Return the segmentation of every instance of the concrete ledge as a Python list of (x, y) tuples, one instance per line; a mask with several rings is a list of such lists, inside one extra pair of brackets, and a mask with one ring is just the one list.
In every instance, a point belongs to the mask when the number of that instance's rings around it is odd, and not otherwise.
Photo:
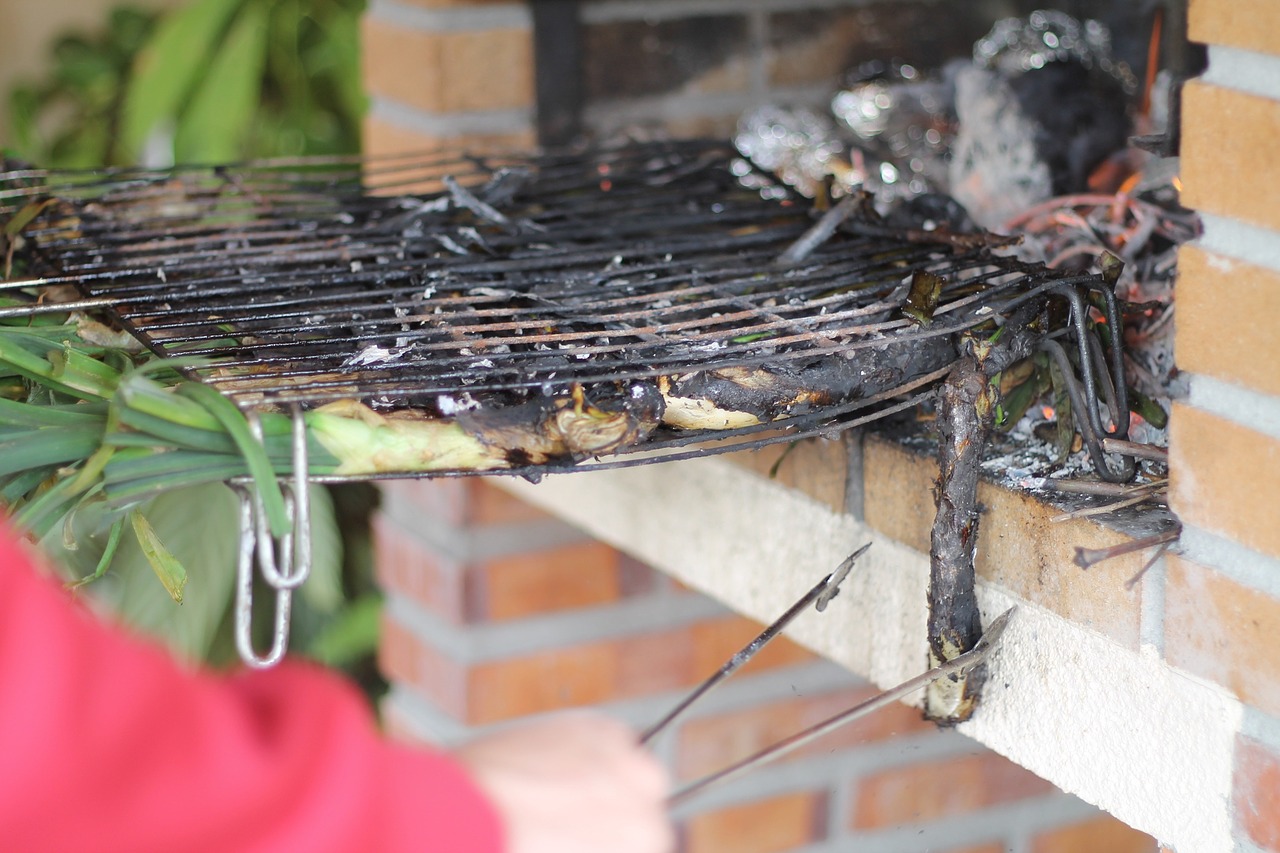
[[(756, 619), (767, 623), (863, 541), (877, 542), (826, 613), (801, 616), (790, 633), (794, 639), (884, 687), (921, 672), (925, 665), (925, 592), (928, 570), (927, 555), (876, 532), (852, 516), (722, 457), (638, 468), (551, 476), (538, 485), (504, 477), (494, 482)], [(1083, 626), (999, 583), (1005, 576), (983, 573), (978, 593), (987, 620), (1015, 603), (1021, 607), (991, 668), (990, 687), (982, 709), (961, 731), (1087, 801), (1180, 850), (1228, 851), (1233, 848), (1230, 813), (1232, 754), (1243, 711), (1239, 703), (1223, 691), (1167, 667), (1153, 648)], [(1069, 577), (1071, 554), (1045, 552), (1031, 574)], [(1157, 564), (1142, 585), (1162, 586), (1163, 567)]]

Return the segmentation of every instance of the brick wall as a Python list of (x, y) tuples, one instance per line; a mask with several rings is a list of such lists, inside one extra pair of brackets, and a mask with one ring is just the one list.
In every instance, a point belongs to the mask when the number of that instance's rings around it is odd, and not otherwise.
[[(1072, 546), (1111, 544), (1119, 535), (1091, 522), (1049, 523), (1049, 509), (989, 488), (979, 564), (982, 588), (1032, 609), (1036, 636), (1068, 636), (1099, 650), (1088, 662), (1117, 661), (1123, 666), (1097, 675), (1115, 694), (1095, 688), (1051, 655), (1011, 672), (1012, 683), (1059, 687), (1080, 709), (1032, 703), (1020, 719), (1017, 689), (990, 700), (999, 722), (980, 720), (965, 730), (1138, 824), (1174, 837), (1222, 837), (1178, 821), (1176, 801), (1184, 783), (1133, 768), (1234, 766), (1228, 834), (1243, 853), (1280, 850), (1280, 628), (1280, 548), (1274, 507), (1255, 486), (1280, 476), (1280, 349), (1269, 325), (1280, 309), (1279, 160), (1271, 155), (1280, 133), (1280, 24), (1269, 0), (1192, 0), (1191, 37), (1212, 43), (1209, 73), (1186, 88), (1183, 179), (1188, 203), (1204, 213), (1207, 234), (1180, 257), (1178, 362), (1192, 377), (1190, 399), (1174, 409), (1172, 503), (1187, 525), (1181, 555), (1168, 557), (1131, 590), (1124, 585), (1143, 557), (1114, 560), (1081, 574), (1070, 562)], [(393, 684), (386, 717), (401, 734), (449, 743), (525, 714), (581, 705), (598, 705), (642, 726), (754, 633), (752, 625), (641, 563), (476, 480), (391, 483), (377, 531), (380, 575), (389, 595), (382, 663)], [(687, 850), (839, 850), (880, 851), (1151, 851), (1154, 842), (956, 733), (934, 733), (901, 707), (779, 767), (714, 791), (680, 814)], [(600, 0), (582, 6), (587, 126), (601, 133), (654, 124), (678, 133), (726, 134), (743, 107), (761, 100), (815, 100), (852, 57), (896, 55), (915, 60), (962, 54), (986, 26), (965, 18), (949, 29), (925, 27), (939, 4), (762, 0), (640, 3)], [(530, 145), (534, 138), (533, 17), (524, 4), (473, 0), (372, 0), (364, 26), (365, 74), (373, 105), (366, 123), (366, 149), (373, 155), (442, 143)], [(687, 779), (861, 696), (872, 688), (848, 672), (784, 644), (712, 697), (658, 747), (679, 779)], [(827, 511), (854, 514), (869, 532), (925, 550), (934, 467), (887, 443), (869, 442), (856, 459), (819, 442), (789, 456), (774, 484), (800, 486)], [(1200, 718), (1214, 722), (1200, 742), (1161, 743), (1161, 753), (1126, 754), (1127, 728)], [(838, 651), (895, 623), (900, 569), (884, 569), (866, 589), (887, 591), (874, 627), (850, 628)], [(921, 660), (882, 643), (860, 672), (915, 672)], [(992, 16), (1021, 13), (1043, 4), (993, 1), (982, 5)], [(1095, 14), (1129, 4), (1067, 3), (1072, 12)], [(1151, 684), (1173, 706), (1136, 707)], [(1190, 815), (1214, 814), (1210, 797), (1185, 802)], [(1061, 729), (1043, 743), (1026, 735), (1052, 720)], [(1227, 757), (1218, 730), (1237, 732)], [(865, 649), (836, 656), (863, 662)], [(746, 460), (763, 471), (773, 459)]]
[(1280, 5), (1262, 0), (1193, 0), (1189, 9), (1190, 37), (1209, 44), (1209, 71), (1183, 91), (1183, 200), (1205, 216), (1205, 237), (1180, 253), (1176, 354), (1180, 368), (1192, 374), (1190, 400), (1175, 407), (1171, 423), (1171, 504), (1185, 524), (1182, 554), (1170, 563), (1166, 590), (1164, 653), (1173, 666), (1221, 686), (1244, 703), (1244, 717), (1234, 754), (1233, 811), (1240, 849), (1280, 851), (1280, 618), (1280, 528), (1272, 489), (1280, 474), (1280, 340), (1275, 327), (1280, 308), (1280, 159), (1275, 156), (1280, 135)]
[[(529, 714), (590, 705), (619, 716), (639, 728), (654, 720), (757, 633), (760, 626), (504, 492), (485, 479), (388, 482), (375, 528), (379, 579), (387, 594), (381, 664), (393, 686), (383, 708), (388, 724), (399, 736), (448, 744)], [(678, 812), (685, 853), (870, 850), (939, 853), (1090, 851), (1149, 853), (1154, 842), (954, 731), (938, 731), (909, 706), (894, 706), (798, 752), (775, 767), (713, 789)], [(783, 638), (701, 703), (654, 745), (678, 782), (690, 781), (868, 698), (877, 688)]]

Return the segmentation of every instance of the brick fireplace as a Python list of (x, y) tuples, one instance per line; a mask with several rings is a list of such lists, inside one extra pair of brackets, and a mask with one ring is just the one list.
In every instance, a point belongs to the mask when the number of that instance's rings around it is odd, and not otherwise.
[[(1183, 92), (1183, 199), (1205, 216), (1205, 235), (1179, 258), (1177, 360), (1192, 389), (1171, 417), (1171, 504), (1186, 527), (1180, 545), (1130, 590), (1124, 585), (1146, 558), (1138, 553), (1081, 571), (1070, 561), (1074, 549), (1124, 542), (1125, 534), (1085, 518), (1054, 524), (1055, 510), (1030, 497), (986, 483), (978, 563), (980, 595), (987, 618), (1015, 602), (1021, 607), (981, 713), (956, 731), (938, 731), (901, 705), (771, 768), (709, 793), (677, 813), (688, 853), (843, 850), (960, 852), (1153, 851), (1155, 838), (1176, 851), (1280, 850), (1280, 533), (1257, 484), (1280, 480), (1280, 347), (1269, 323), (1280, 314), (1280, 165), (1265, 153), (1280, 139), (1280, 11), (1266, 0), (1191, 0), (1189, 38), (1209, 44), (1209, 70)], [(920, 671), (924, 665), (924, 589), (936, 463), (872, 434), (806, 442), (779, 461), (780, 450), (619, 471), (555, 476), (538, 485), (498, 478), (393, 482), (385, 485), (377, 533), (379, 575), (388, 594), (381, 662), (393, 686), (384, 708), (390, 725), (405, 736), (450, 742), (528, 714), (586, 705), (602, 707), (642, 727), (720, 663), (857, 544), (876, 540), (865, 564), (825, 615), (798, 621), (794, 632), (708, 700), (657, 747), (679, 780), (688, 780)], [(987, 1), (937, 27), (954, 3), (851, 0), (525, 3), (476, 0), (373, 0), (363, 26), (366, 80), (371, 99), (365, 150), (374, 155), (440, 145), (530, 145), (567, 127), (606, 136), (637, 127), (727, 137), (741, 111), (760, 102), (820, 101), (854, 59), (892, 56), (925, 64), (966, 53), (994, 19), (1051, 4)], [(1122, 55), (1145, 51), (1141, 4), (1057, 3), (1072, 14), (1110, 18)], [(544, 27), (574, 6), (577, 37), (563, 46), (585, 70), (577, 90), (534, 61), (555, 52)]]

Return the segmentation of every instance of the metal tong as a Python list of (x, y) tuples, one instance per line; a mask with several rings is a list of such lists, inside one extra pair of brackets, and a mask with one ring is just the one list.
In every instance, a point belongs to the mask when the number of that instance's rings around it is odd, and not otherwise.
[[(1016, 608), (1010, 608), (995, 619), (972, 650), (906, 681), (869, 699), (679, 789), (669, 796), (668, 805), (676, 805), (713, 784), (737, 777), (767, 764), (845, 725), (870, 714), (941, 678), (964, 673), (983, 663), (998, 643)], [(869, 542), (849, 556), (835, 571), (827, 575), (745, 647), (734, 655), (716, 672), (700, 684), (670, 711), (641, 735), (640, 742), (646, 744), (698, 700), (748, 661), (812, 603), (821, 612), (836, 594), (858, 558), (871, 546)]]

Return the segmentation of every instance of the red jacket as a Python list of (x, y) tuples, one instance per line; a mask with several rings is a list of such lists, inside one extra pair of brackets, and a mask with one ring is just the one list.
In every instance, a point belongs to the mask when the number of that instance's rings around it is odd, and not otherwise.
[(362, 698), (348, 685), (319, 668), (292, 661), (266, 672), (243, 672), (226, 677), (184, 670), (162, 650), (97, 621), (48, 578), (38, 576), (24, 549), (0, 529), (0, 849), (20, 853), (51, 851), (145, 853), (305, 853), (413, 850), (422, 853), (497, 853), (503, 848), (498, 815), (459, 766), (447, 756), (387, 743), (377, 734)]

